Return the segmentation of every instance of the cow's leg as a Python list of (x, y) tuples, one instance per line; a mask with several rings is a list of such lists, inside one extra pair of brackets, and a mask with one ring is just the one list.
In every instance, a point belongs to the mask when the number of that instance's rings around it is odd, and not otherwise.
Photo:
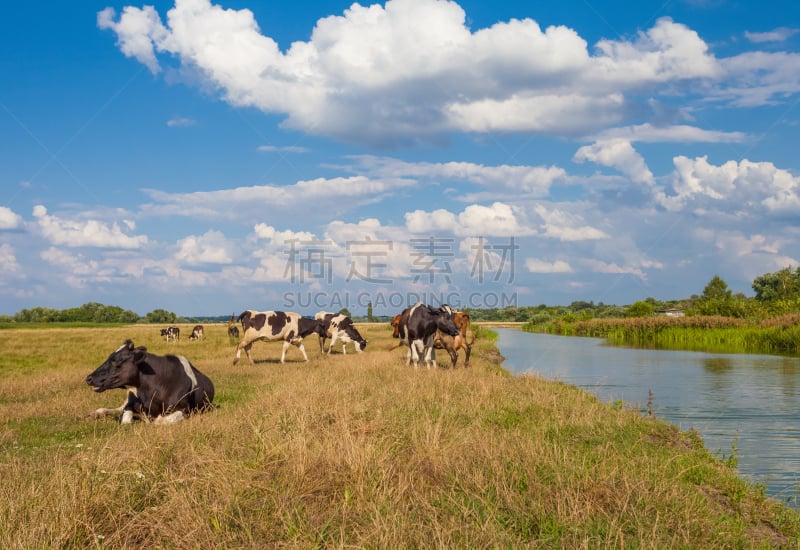
[(295, 344), (302, 354), (305, 362), (308, 362), (309, 360), (307, 355), (303, 344), (302, 339), (298, 339)]
[(436, 367), (434, 342), (435, 338), (435, 334), (432, 334), (425, 340), (424, 345), (424, 361), (427, 368), (430, 370), (431, 366)]
[(285, 362), (285, 358), (288, 347), (291, 345), (291, 341), (285, 340), (282, 347), (282, 352), (280, 360), (281, 365)]
[(338, 339), (338, 332), (334, 332), (331, 337), (331, 341), (327, 352), (328, 356), (330, 354), (332, 350), (334, 345)]
[(120, 418), (121, 423), (126, 424), (131, 423), (133, 420), (135, 410), (138, 399), (135, 389), (128, 389), (124, 403), (116, 408), (99, 408), (88, 415), (90, 418), (95, 419), (101, 418), (108, 415), (121, 415)]
[(185, 419), (185, 414), (179, 410), (172, 413), (158, 416), (154, 421), (154, 424), (160, 425), (167, 424), (173, 424), (181, 421)]
[(469, 366), (470, 355), (471, 353), (471, 347), (473, 347), (469, 344), (466, 344), (464, 350), (465, 348), (465, 365), (464, 363), (465, 368)]
[(411, 359), (415, 368), (419, 367), (420, 356), (420, 352), (424, 351), (423, 344), (422, 340), (417, 339), (412, 341), (410, 348), (411, 348)]
[(241, 352), (244, 348), (245, 353), (250, 364), (253, 365), (254, 363), (250, 354), (250, 350), (255, 340), (249, 340), (246, 336), (241, 339), (237, 345), (236, 353), (235, 357), (233, 361), (233, 365), (237, 364), (241, 356)]
[(320, 353), (324, 353), (324, 345), (325, 337), (321, 336), (319, 336)]

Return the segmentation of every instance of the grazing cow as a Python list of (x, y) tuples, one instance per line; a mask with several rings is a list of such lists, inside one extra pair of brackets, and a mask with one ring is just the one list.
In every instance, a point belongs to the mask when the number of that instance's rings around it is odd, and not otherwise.
[(464, 366), (468, 368), (472, 344), (474, 343), (475, 335), (471, 330), (467, 332), (467, 337), (464, 337), (460, 334), (453, 336), (445, 334), (437, 330), (434, 342), (435, 349), (443, 349), (447, 351), (451, 358), (453, 368), (457, 367), (458, 351), (462, 349), (465, 351), (465, 362)]
[(330, 313), (322, 311), (315, 315), (315, 319), (322, 322), (324, 335), (321, 335), (319, 339), (320, 345), (320, 351), (324, 353), (324, 343), (327, 337), (331, 338), (331, 342), (329, 346), (327, 354), (330, 354), (333, 347), (337, 340), (341, 340), (343, 353), (346, 354), (346, 343), (353, 342), (356, 352), (361, 353), (365, 349), (367, 342), (360, 334), (353, 323), (352, 319), (346, 315), (340, 314)]
[(129, 338), (84, 380), (96, 392), (120, 388), (129, 390), (125, 403), (117, 409), (98, 409), (89, 416), (96, 418), (109, 414), (119, 413), (123, 424), (132, 423), (135, 414), (147, 420), (155, 418), (157, 423), (173, 423), (194, 412), (200, 412), (210, 408), (214, 395), (214, 386), (210, 379), (194, 367), (185, 357), (172, 355), (161, 356), (149, 353), (144, 346), (136, 347)]
[(468, 367), (471, 353), (471, 348), (475, 340), (475, 334), (469, 329), (470, 321), (469, 314), (459, 311), (454, 311), (450, 306), (444, 305), (442, 309), (450, 312), (455, 325), (459, 330), (459, 336), (454, 337), (444, 334), (440, 331), (437, 332), (434, 344), (435, 349), (445, 349), (451, 357), (453, 368), (457, 364), (458, 350), (463, 349), (465, 353), (465, 367)]
[(204, 337), (204, 329), (202, 325), (195, 325), (192, 330), (191, 334), (189, 338), (191, 340), (202, 340)]
[(408, 348), (410, 352), (407, 356), (407, 364), (414, 363), (414, 367), (418, 368), (421, 356), (427, 367), (436, 366), (434, 347), (435, 334), (437, 330), (455, 337), (459, 332), (447, 310), (443, 308), (433, 308), (419, 302), (403, 313), (398, 323), (398, 335)]
[(161, 329), (160, 333), (162, 337), (165, 337), (167, 342), (179, 340), (180, 336), (180, 328), (176, 326), (172, 326), (165, 329)]
[(301, 351), (305, 361), (309, 361), (302, 342), (304, 338), (312, 333), (316, 333), (321, 336), (324, 334), (322, 323), (318, 320), (305, 318), (297, 313), (277, 311), (270, 311), (260, 312), (252, 310), (246, 310), (238, 318), (243, 328), (243, 335), (237, 346), (236, 355), (233, 362), (234, 366), (239, 360), (243, 348), (249, 361), (253, 364), (250, 352), (253, 343), (259, 340), (284, 342), (280, 362), (284, 363), (286, 352), (289, 346), (293, 344)]
[(239, 330), (235, 323), (235, 317), (233, 313), (229, 320), (227, 329), (230, 342), (233, 342), (239, 339)]

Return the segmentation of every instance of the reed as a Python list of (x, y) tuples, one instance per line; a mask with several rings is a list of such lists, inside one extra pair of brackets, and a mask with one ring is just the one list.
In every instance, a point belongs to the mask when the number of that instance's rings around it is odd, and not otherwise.
[[(277, 364), (280, 344), (254, 344), (255, 365), (231, 366), (233, 354), (224, 325), (206, 327), (206, 341), (161, 342), (157, 326), (133, 325), (128, 327), (0, 330), (0, 473), (2, 484), (0, 544), (4, 548), (178, 548), (353, 547), (478, 548), (501, 547), (583, 548), (614, 547), (682, 548), (796, 546), (800, 536), (800, 515), (765, 496), (762, 488), (746, 483), (725, 463), (707, 452), (697, 434), (678, 430), (672, 425), (603, 403), (576, 388), (534, 376), (511, 377), (499, 366), (497, 349), (486, 337), (478, 340), (470, 368), (428, 370), (405, 367), (403, 350), (388, 350), (393, 342), (388, 324), (360, 326), (369, 341), (366, 353), (322, 357), (313, 339), (305, 341), (312, 361), (302, 363), (296, 349), (290, 349), (287, 364)], [(98, 407), (120, 404), (123, 391), (94, 394), (82, 379), (127, 337), (157, 353), (181, 353), (212, 378), (217, 388), (216, 410), (172, 426), (141, 424), (122, 426), (110, 419), (90, 421), (84, 415)]]
[(559, 320), (537, 325), (529, 324), (523, 328), (528, 331), (575, 336), (584, 336), (606, 338), (613, 342), (665, 349), (686, 349), (748, 353), (800, 353), (800, 315), (792, 314), (761, 320), (748, 320), (728, 317), (710, 316), (694, 316), (678, 318), (656, 316), (618, 319), (594, 319), (570, 322)]

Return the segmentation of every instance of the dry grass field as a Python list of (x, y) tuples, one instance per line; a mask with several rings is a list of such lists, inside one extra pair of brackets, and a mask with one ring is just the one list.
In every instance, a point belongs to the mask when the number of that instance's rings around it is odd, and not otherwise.
[[(387, 351), (393, 342), (388, 325), (360, 325), (369, 342), (365, 353), (321, 357), (315, 337), (306, 339), (309, 363), (292, 347), (281, 365), (279, 343), (256, 343), (252, 349), (256, 364), (231, 365), (234, 352), (223, 325), (206, 325), (206, 341), (188, 342), (189, 325), (179, 343), (162, 342), (157, 325), (139, 325), (115, 328), (53, 328), (0, 330), (0, 548), (68, 548), (459, 548), (529, 547), (546, 548), (753, 548), (798, 547), (800, 520), (796, 512), (766, 498), (760, 488), (747, 485), (724, 463), (708, 454), (698, 437), (642, 415), (605, 404), (572, 387), (534, 377), (510, 377), (499, 366), (499, 357), (490, 339), (480, 338), (470, 368), (428, 370), (405, 367), (403, 349)], [(121, 425), (111, 418), (92, 421), (85, 416), (99, 406), (119, 406), (124, 396), (122, 389), (95, 395), (83, 379), (128, 337), (153, 352), (183, 354), (215, 382), (217, 409), (175, 425)]]

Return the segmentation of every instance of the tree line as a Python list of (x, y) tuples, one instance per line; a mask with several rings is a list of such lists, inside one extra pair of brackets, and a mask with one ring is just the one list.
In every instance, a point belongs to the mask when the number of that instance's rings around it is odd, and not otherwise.
[[(645, 317), (672, 309), (681, 310), (686, 316), (709, 315), (739, 318), (762, 319), (790, 313), (800, 313), (800, 266), (794, 269), (787, 268), (755, 277), (752, 286), (755, 296), (749, 298), (742, 293), (733, 293), (723, 279), (715, 274), (699, 295), (693, 295), (686, 299), (661, 301), (651, 297), (623, 306), (583, 301), (575, 301), (565, 306), (510, 306), (502, 308), (466, 309), (473, 321), (503, 321), (544, 323), (557, 319), (569, 322), (601, 318)], [(94, 302), (90, 302), (78, 307), (61, 310), (43, 307), (24, 309), (12, 315), (0, 315), (0, 322), (11, 323), (39, 323), (62, 322), (93, 323), (160, 323), (223, 322), (229, 320), (227, 315), (186, 318), (164, 309), (156, 309), (142, 316), (130, 310)], [(373, 315), (370, 306), (365, 317), (352, 317), (357, 321), (388, 321), (390, 317)]]

